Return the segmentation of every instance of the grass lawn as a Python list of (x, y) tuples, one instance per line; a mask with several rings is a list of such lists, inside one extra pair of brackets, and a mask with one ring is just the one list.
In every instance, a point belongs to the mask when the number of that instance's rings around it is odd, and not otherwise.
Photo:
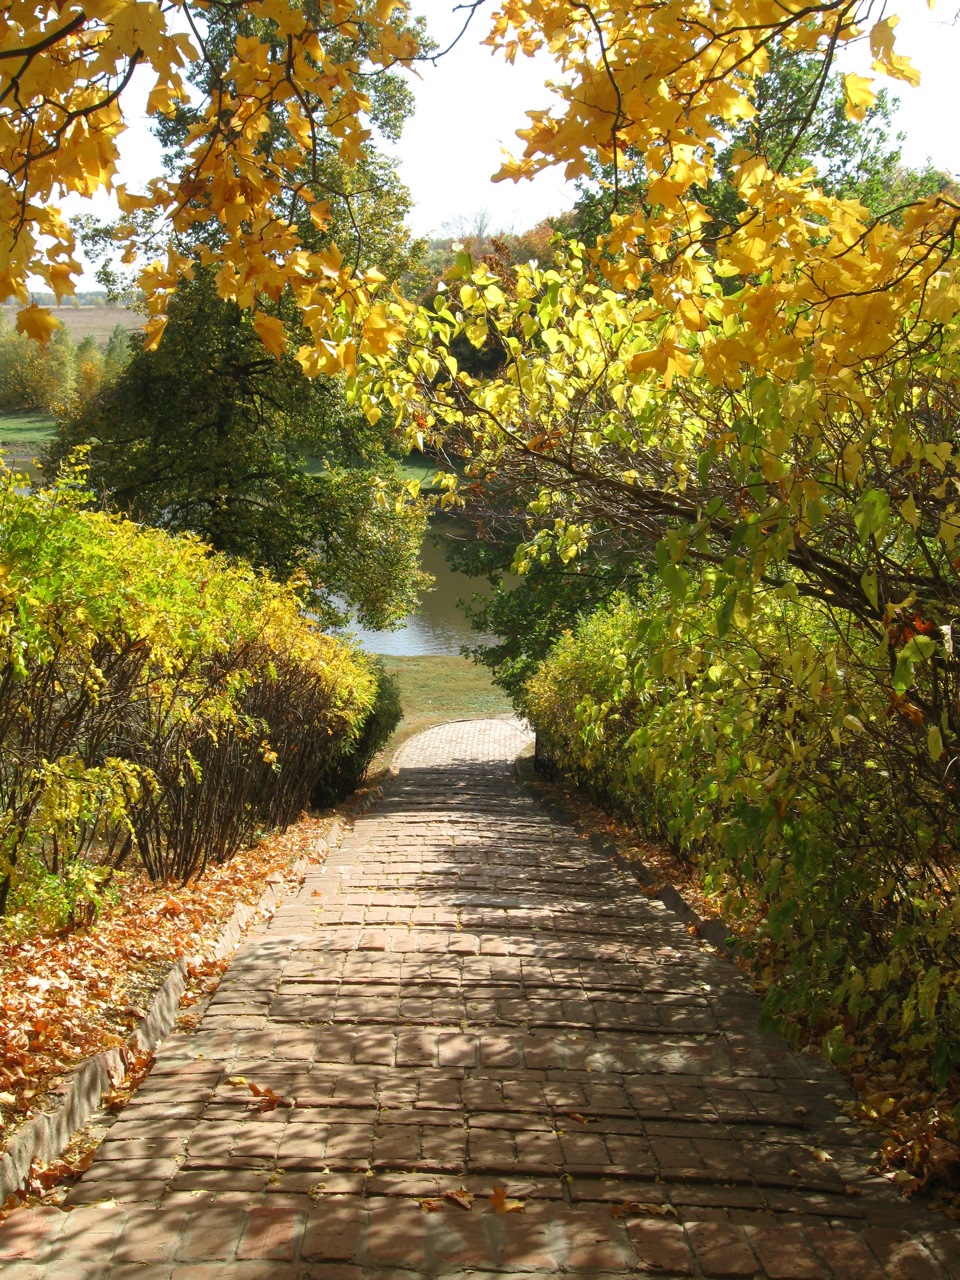
[(452, 720), (513, 714), (513, 709), (505, 694), (494, 686), (488, 670), (461, 656), (388, 657), (382, 659), (386, 671), (398, 677), (404, 717), (385, 750), (383, 762), (387, 762), (404, 741), (431, 726)]
[(443, 470), (433, 461), (418, 454), (412, 454), (398, 460), (404, 481), (419, 480), (423, 492), (440, 492), (439, 487), (434, 488), (433, 481), (439, 470)]
[(39, 413), (23, 413), (19, 414), (0, 414), (0, 442), (18, 445), (23, 444), (46, 443), (55, 430), (55, 424), (53, 420)]
[(28, 474), (34, 475), (33, 460), (50, 441), (55, 431), (55, 422), (41, 414), (33, 413), (0, 415), (0, 460), (13, 470), (18, 471), (26, 470)]

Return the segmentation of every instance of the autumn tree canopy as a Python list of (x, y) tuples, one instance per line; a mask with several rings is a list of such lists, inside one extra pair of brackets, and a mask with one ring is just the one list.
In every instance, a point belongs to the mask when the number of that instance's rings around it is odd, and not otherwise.
[[(223, 233), (202, 260), (216, 264), (220, 293), (248, 309), (290, 290), (316, 340), (309, 357), (310, 372), (350, 367), (354, 354), (350, 317), (361, 311), (360, 342), (382, 351), (390, 334), (383, 309), (369, 301), (382, 279), (376, 270), (355, 270), (334, 244), (311, 251), (298, 235), (296, 213), (306, 201), (315, 227), (325, 229), (332, 212), (313, 181), (333, 157), (347, 167), (361, 159), (371, 132), (371, 78), (416, 54), (417, 41), (403, 5), (389, 1), (300, 5), (278, 0), (228, 5), (137, 0), (97, 0), (92, 4), (8, 4), (0, 16), (0, 162), (6, 181), (0, 196), (0, 293), (27, 302), (27, 276), (38, 275), (58, 297), (71, 294), (80, 269), (73, 236), (56, 205), (60, 196), (115, 187), (121, 208), (131, 220), (119, 229), (129, 260), (145, 259), (137, 281), (148, 299), (152, 342), (162, 333), (166, 300), (192, 263), (178, 248), (178, 237), (207, 222), (218, 222)], [(134, 193), (117, 184), (118, 140), (125, 127), (123, 94), (136, 70), (156, 75), (146, 108), (152, 117), (174, 116), (185, 99), (196, 107), (175, 174), (158, 176), (144, 193)], [(279, 355), (287, 341), (279, 320), (259, 310), (255, 322), (265, 344)], [(41, 308), (30, 307), (21, 312), (20, 328), (41, 339), (49, 335), (53, 320)], [(228, 11), (236, 34), (228, 57), (222, 58), (206, 42)], [(145, 208), (162, 215), (141, 239), (135, 214)], [(192, 101), (204, 65), (209, 72), (200, 104)]]
[[(121, 231), (129, 256), (145, 259), (139, 282), (150, 302), (152, 338), (159, 338), (167, 298), (189, 266), (176, 241), (192, 227), (215, 221), (224, 231), (206, 257), (216, 265), (221, 295), (251, 309), (289, 289), (314, 340), (300, 354), (307, 372), (355, 371), (357, 348), (382, 355), (399, 333), (401, 319), (376, 300), (378, 272), (355, 268), (336, 247), (305, 248), (296, 215), (304, 200), (317, 227), (326, 228), (332, 213), (313, 181), (332, 157), (347, 167), (361, 159), (372, 134), (372, 83), (386, 70), (418, 57), (418, 32), (401, 0), (346, 0), (301, 4), (280, 0), (247, 0), (227, 5), (201, 0), (97, 0), (91, 4), (33, 5), (14, 1), (0, 15), (0, 164), (8, 181), (0, 197), (0, 292), (27, 301), (26, 280), (32, 271), (59, 296), (71, 293), (80, 266), (56, 201), (66, 193), (88, 194), (115, 184), (125, 91), (135, 71), (155, 75), (147, 112), (171, 119), (189, 101), (191, 121), (177, 172), (157, 177), (145, 193), (116, 190), (130, 221)], [(559, 65), (557, 108), (533, 113), (519, 158), (506, 164), (502, 177), (518, 178), (557, 163), (573, 178), (588, 173), (592, 158), (615, 169), (640, 162), (650, 177), (650, 212), (620, 227), (611, 246), (620, 264), (611, 282), (628, 290), (649, 276), (657, 301), (678, 304), (697, 297), (706, 278), (696, 251), (706, 214), (690, 192), (708, 181), (726, 134), (754, 112), (753, 101), (775, 46), (822, 55), (825, 76), (838, 49), (858, 38), (869, 40), (877, 74), (913, 83), (917, 73), (894, 49), (895, 17), (873, 18), (870, 4), (772, 5), (756, 0), (736, 8), (695, 3), (607, 3), (573, 7), (556, 1), (505, 5), (495, 14), (490, 41), (509, 59), (547, 47)], [(856, 301), (904, 278), (905, 291), (922, 287), (953, 224), (953, 205), (925, 207), (876, 263), (866, 242), (868, 265), (854, 247), (863, 231), (854, 212), (839, 215), (849, 251), (832, 280), (832, 254), (820, 255), (796, 284), (790, 304), (823, 313), (826, 326), (886, 323)], [(728, 266), (762, 272), (809, 240), (807, 221), (834, 216), (808, 200), (786, 145), (778, 174), (753, 161), (734, 167), (734, 182), (753, 214), (726, 248)], [(857, 119), (874, 98), (869, 77), (845, 76), (848, 113)], [(257, 321), (261, 335), (279, 354), (287, 339), (265, 311)], [(52, 323), (41, 309), (27, 308), (20, 325), (43, 338)], [(164, 215), (141, 237), (134, 214), (143, 208)], [(672, 344), (667, 335), (659, 359), (667, 366)], [(224, 24), (232, 33), (232, 47), (221, 46)]]

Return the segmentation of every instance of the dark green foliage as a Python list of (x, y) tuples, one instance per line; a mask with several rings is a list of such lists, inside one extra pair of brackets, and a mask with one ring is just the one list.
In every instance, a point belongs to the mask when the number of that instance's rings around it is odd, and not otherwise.
[(400, 689), (396, 676), (387, 674), (380, 659), (375, 659), (370, 664), (378, 681), (375, 700), (356, 738), (343, 746), (326, 767), (321, 778), (314, 784), (311, 800), (314, 807), (321, 808), (334, 804), (353, 791), (361, 784), (373, 759), (384, 748), (403, 717), (400, 701)]
[[(329, 379), (308, 380), (293, 357), (277, 360), (264, 349), (248, 315), (217, 296), (209, 280), (202, 276), (178, 290), (163, 339), (156, 351), (137, 350), (122, 374), (63, 424), (45, 463), (52, 473), (77, 445), (89, 446), (90, 482), (110, 507), (174, 532), (192, 531), (218, 551), (244, 558), (283, 580), (304, 573), (314, 591), (311, 607), (324, 617), (335, 613), (337, 597), (356, 606), (364, 623), (384, 626), (409, 610), (418, 584), (416, 558), (423, 527), (423, 514), (409, 504), (398, 505), (402, 480), (385, 450), (390, 440), (346, 406), (339, 382)], [(313, 475), (304, 468), (306, 454), (314, 460)]]
[(521, 577), (510, 572), (518, 542), (534, 539), (539, 524), (521, 505), (522, 494), (535, 492), (536, 477), (517, 476), (513, 483), (490, 478), (481, 489), (476, 488), (464, 517), (470, 530), (469, 536), (441, 540), (452, 569), (487, 582), (491, 591), (477, 594), (461, 605), (473, 629), (484, 639), (465, 652), (490, 669), (495, 683), (520, 707), (523, 686), (549, 652), (559, 634), (618, 594), (633, 596), (650, 581), (650, 564), (611, 532), (596, 527), (592, 541), (577, 558), (565, 565), (555, 556), (535, 560)]

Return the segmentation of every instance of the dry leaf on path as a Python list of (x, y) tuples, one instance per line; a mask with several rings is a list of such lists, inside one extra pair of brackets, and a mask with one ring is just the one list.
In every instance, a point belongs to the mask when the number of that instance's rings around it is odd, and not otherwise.
[(470, 1210), (475, 1197), (463, 1187), (455, 1190), (448, 1190), (443, 1193), (444, 1198), (451, 1201), (466, 1210)]
[(257, 1100), (254, 1106), (256, 1110), (263, 1112), (271, 1111), (278, 1108), (293, 1108), (297, 1105), (295, 1099), (282, 1096), (269, 1087), (262, 1087), (248, 1081), (247, 1087)]
[(632, 1201), (626, 1201), (611, 1205), (610, 1216), (616, 1220), (624, 1216), (664, 1216), (672, 1211), (672, 1207), (663, 1204)]
[(834, 1158), (830, 1153), (823, 1149), (812, 1145), (801, 1144), (803, 1149), (811, 1153), (818, 1162), (823, 1163), (830, 1163), (834, 1162)]
[(502, 1186), (495, 1185), (491, 1194), (488, 1198), (495, 1213), (506, 1213), (523, 1212), (525, 1208), (525, 1201), (508, 1198), (505, 1190)]

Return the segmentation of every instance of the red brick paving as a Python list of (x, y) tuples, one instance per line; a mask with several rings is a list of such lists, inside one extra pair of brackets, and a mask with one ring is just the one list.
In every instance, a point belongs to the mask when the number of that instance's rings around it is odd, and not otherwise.
[[(396, 1280), (494, 1275), (539, 1280), (557, 1276), (766, 1277), (770, 1280), (865, 1280), (960, 1277), (960, 1245), (951, 1225), (865, 1173), (872, 1155), (867, 1137), (852, 1134), (837, 1105), (845, 1087), (825, 1064), (757, 1031), (758, 1004), (734, 967), (689, 936), (684, 926), (590, 845), (551, 819), (515, 786), (508, 766), (526, 740), (519, 725), (492, 721), (458, 723), (429, 731), (403, 747), (396, 784), (261, 932), (244, 941), (196, 1030), (172, 1035), (162, 1046), (155, 1069), (118, 1119), (65, 1209), (20, 1209), (0, 1231), (0, 1271), (4, 1280)], [(285, 1104), (259, 1111), (250, 1083), (281, 1096)], [(521, 1207), (498, 1214), (490, 1198), (496, 1186)], [(442, 1194), (460, 1188), (474, 1198), (466, 1209)]]

